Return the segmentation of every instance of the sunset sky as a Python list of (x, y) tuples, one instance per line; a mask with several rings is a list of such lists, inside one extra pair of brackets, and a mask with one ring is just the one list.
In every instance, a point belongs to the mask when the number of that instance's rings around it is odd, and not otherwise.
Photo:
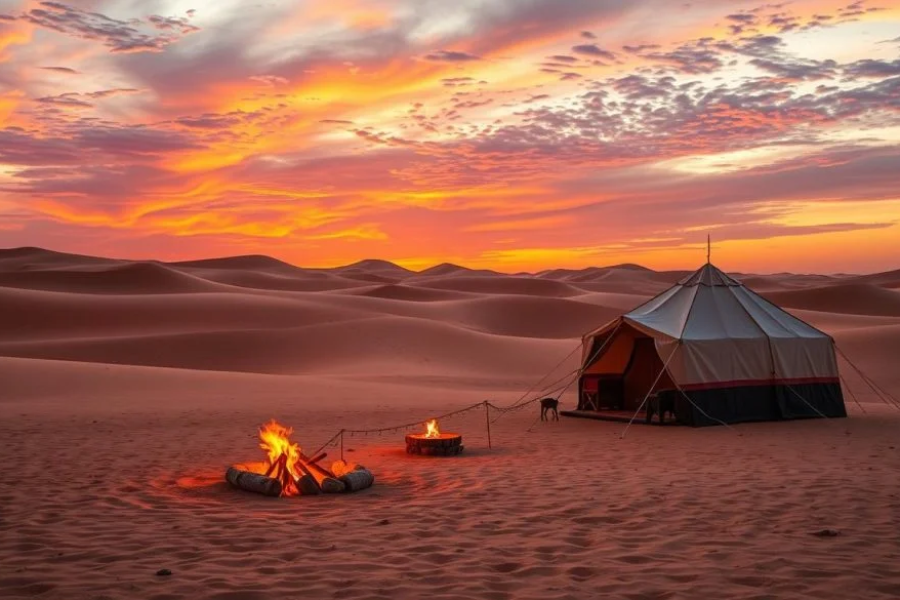
[(303, 266), (330, 266), (379, 257), (416, 269), (443, 262), (512, 271), (636, 262), (654, 268), (691, 268), (704, 260), (707, 232), (714, 238), (714, 262), (732, 271), (866, 272), (900, 267), (900, 3), (816, 0), (785, 2), (630, 0), (347, 0), (268, 1), (218, 0), (72, 0), (68, 2), (0, 0), (0, 247), (40, 246), (63, 251), (164, 260), (236, 254), (267, 254)]

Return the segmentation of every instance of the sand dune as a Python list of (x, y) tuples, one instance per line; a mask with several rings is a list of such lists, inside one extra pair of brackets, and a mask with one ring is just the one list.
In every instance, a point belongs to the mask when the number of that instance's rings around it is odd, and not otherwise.
[(288, 275), (284, 275), (276, 273), (221, 270), (219, 271), (204, 271), (196, 272), (198, 276), (210, 281), (238, 287), (265, 290), (273, 290), (307, 292), (328, 291), (361, 287), (366, 284), (334, 274), (311, 271), (300, 271)]
[(302, 271), (299, 268), (271, 257), (260, 255), (246, 255), (188, 261), (181, 261), (168, 263), (170, 266), (181, 269), (219, 270), (229, 270), (278, 272), (292, 274)]
[(742, 283), (758, 292), (769, 291), (799, 290), (833, 285), (847, 282), (848, 278), (836, 276), (780, 274), (767, 276), (749, 275), (735, 277)]
[(414, 272), (388, 261), (380, 260), (364, 260), (353, 264), (334, 268), (332, 271), (347, 277), (379, 282), (386, 283), (400, 281), (414, 274)]
[(434, 289), (459, 291), (484, 294), (511, 294), (550, 297), (570, 297), (579, 295), (585, 292), (571, 285), (555, 281), (534, 278), (502, 276), (496, 277), (456, 276), (449, 278), (440, 277), (426, 278), (419, 278), (409, 283), (409, 285)]
[(361, 318), (369, 313), (359, 308), (342, 308), (323, 301), (290, 299), (272, 295), (254, 295), (234, 293), (176, 294), (148, 297), (137, 294), (123, 295), (89, 295), (0, 288), (0, 341), (29, 339), (38, 341), (46, 339), (118, 337), (162, 332), (166, 333), (252, 329), (277, 329)]
[(131, 261), (122, 261), (114, 259), (57, 252), (40, 248), (28, 247), (0, 249), (0, 272), (9, 271), (19, 271), (66, 268), (71, 269), (78, 269), (96, 266), (107, 266), (127, 263)]
[(501, 337), (434, 322), (407, 318), (384, 317), (272, 330), (237, 330), (52, 340), (0, 342), (0, 355), (18, 357), (230, 371), (266, 373), (315, 373), (353, 377), (363, 374), (384, 373), (386, 367), (395, 369), (401, 364), (405, 374), (496, 373), (521, 375), (533, 373), (543, 365), (546, 354), (572, 345), (567, 339), (560, 345)]
[(51, 269), (33, 270), (13, 272), (0, 272), (0, 286), (93, 294), (165, 294), (215, 291), (218, 287), (207, 281), (162, 265), (157, 263), (141, 263), (119, 264), (91, 270)]
[(627, 280), (656, 281), (673, 284), (691, 274), (691, 271), (664, 271), (658, 272), (639, 265), (629, 264), (623, 264), (605, 267), (591, 267), (580, 270), (558, 269), (543, 272), (537, 275), (541, 278), (574, 282), (591, 282), (609, 280)]
[(373, 287), (359, 288), (348, 293), (371, 297), (398, 300), (405, 302), (436, 302), (471, 297), (472, 294), (460, 291), (433, 289), (396, 284), (386, 284)]
[[(895, 598), (900, 581), (896, 476), (900, 461), (896, 433), (900, 420), (841, 358), (850, 419), (760, 424), (704, 430), (633, 427), (622, 440), (623, 425), (567, 419), (542, 424), (533, 405), (492, 423), (492, 449), (488, 449), (483, 408), (441, 421), (442, 429), (463, 433), (467, 451), (459, 458), (439, 461), (404, 454), (401, 431), (345, 438), (345, 454), (376, 472), (377, 486), (354, 496), (270, 500), (231, 490), (221, 479), (226, 464), (261, 459), (255, 427), (274, 416), (293, 427), (304, 450), (312, 452), (342, 428), (369, 428), (415, 422), (488, 399), (500, 405), (513, 403), (542, 377), (560, 379), (577, 367), (580, 334), (641, 303), (684, 274), (654, 272), (635, 265), (513, 276), (444, 265), (416, 273), (384, 261), (366, 261), (334, 269), (303, 269), (261, 255), (172, 263), (116, 261), (30, 249), (0, 251), (0, 457), (14, 475), (0, 510), (0, 596), (7, 598), (126, 598), (232, 600), (297, 597), (358, 599), (483, 598)], [(900, 292), (892, 289), (895, 273), (868, 276), (745, 275), (746, 283), (833, 336), (843, 352), (881, 386), (900, 396)], [(834, 539), (811, 535), (825, 528), (841, 531)], [(576, 396), (570, 387), (561, 399), (571, 409)]]
[(888, 316), (880, 316), (824, 312), (798, 309), (788, 309), (789, 312), (814, 325), (821, 330), (834, 334), (846, 330), (864, 330), (869, 328), (894, 325), (900, 323), (900, 317)]
[(503, 276), (503, 274), (491, 270), (481, 269), (472, 269), (449, 263), (443, 263), (423, 270), (417, 273), (414, 277), (449, 277), (460, 276), (464, 277), (483, 276), (493, 277), (494, 276)]
[(574, 269), (553, 269), (536, 273), (537, 277), (560, 280), (566, 280), (574, 278), (580, 278), (596, 276), (601, 276), (611, 271), (630, 271), (641, 274), (648, 275), (656, 274), (652, 270), (637, 264), (621, 264), (604, 267), (590, 267), (578, 270)]
[(462, 301), (443, 307), (443, 318), (466, 326), (499, 335), (521, 337), (578, 339), (589, 330), (619, 315), (621, 311), (611, 307), (594, 305), (570, 299), (520, 296), (501, 296)]
[(620, 265), (611, 267), (593, 267), (577, 271), (561, 269), (539, 273), (540, 278), (563, 282), (587, 291), (623, 293), (653, 295), (666, 289), (689, 274), (688, 272), (676, 271), (657, 272), (635, 265)]
[(900, 287), (900, 269), (888, 272), (872, 274), (853, 278), (851, 281), (855, 283), (866, 283), (894, 289)]
[(839, 284), (796, 291), (771, 292), (764, 294), (768, 299), (783, 307), (830, 312), (878, 316), (900, 316), (900, 293), (874, 285), (873, 284)]

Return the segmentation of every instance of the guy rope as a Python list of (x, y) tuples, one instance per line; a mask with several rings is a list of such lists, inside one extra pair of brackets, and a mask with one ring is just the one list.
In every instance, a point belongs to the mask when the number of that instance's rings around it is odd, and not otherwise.
[[(564, 375), (551, 383), (541, 386), (554, 372), (574, 355), (581, 347), (580, 343), (514, 402), (506, 406), (498, 406), (487, 400), (481, 401), (465, 407), (436, 416), (430, 417), (437, 420), (447, 419), (474, 410), (481, 409), (485, 411), (486, 427), (489, 447), (492, 447), (490, 425), (495, 422), (503, 415), (509, 412), (517, 411), (538, 401), (549, 394), (554, 394), (558, 391), (560, 396), (568, 389), (577, 378), (580, 372), (580, 368), (568, 372)], [(418, 421), (383, 427), (366, 429), (358, 428), (342, 428), (316, 450), (316, 454), (325, 448), (340, 445), (341, 457), (343, 461), (344, 439), (345, 435), (351, 436), (397, 432), (420, 426), (424, 421)], [(536, 397), (526, 400), (536, 389), (541, 391)], [(490, 415), (491, 410), (500, 413), (492, 421)], [(601, 352), (602, 346), (597, 353)]]

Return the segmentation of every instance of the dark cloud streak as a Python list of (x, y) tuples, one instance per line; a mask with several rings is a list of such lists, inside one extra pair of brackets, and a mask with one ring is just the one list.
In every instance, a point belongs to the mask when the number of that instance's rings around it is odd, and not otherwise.
[(582, 44), (571, 47), (572, 52), (583, 55), (605, 59), (611, 61), (615, 60), (617, 58), (615, 53), (601, 48), (594, 44)]
[(465, 62), (482, 60), (481, 57), (475, 55), (459, 51), (439, 50), (428, 54), (425, 57), (426, 60), (442, 62)]
[[(198, 31), (198, 28), (190, 24), (187, 19), (155, 16), (148, 17), (146, 21), (135, 19), (124, 21), (111, 18), (99, 13), (85, 11), (79, 8), (55, 1), (40, 2), (39, 8), (34, 8), (21, 15), (21, 19), (36, 26), (84, 39), (100, 41), (113, 52), (123, 53), (136, 52), (158, 52), (186, 35)], [(141, 31), (140, 26), (152, 31)]]

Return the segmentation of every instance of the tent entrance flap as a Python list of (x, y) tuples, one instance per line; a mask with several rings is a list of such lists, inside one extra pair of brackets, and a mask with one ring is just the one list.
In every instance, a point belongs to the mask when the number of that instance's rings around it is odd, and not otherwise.
[(654, 392), (675, 387), (666, 372), (659, 373), (665, 369), (653, 339), (632, 327), (624, 325), (616, 332), (603, 353), (583, 369), (579, 384), (580, 388), (578, 410), (601, 411), (635, 411), (649, 391)]

